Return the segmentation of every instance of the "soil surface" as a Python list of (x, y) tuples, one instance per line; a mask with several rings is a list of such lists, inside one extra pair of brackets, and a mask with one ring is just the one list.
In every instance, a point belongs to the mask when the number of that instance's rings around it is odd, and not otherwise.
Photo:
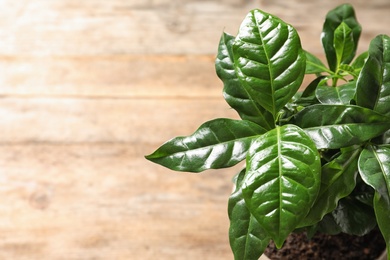
[(314, 260), (331, 260), (335, 259), (339, 260), (348, 259), (353, 259), (372, 260), (378, 258), (385, 249), (385, 243), (380, 231), (376, 229), (366, 235), (360, 237), (344, 234), (332, 235), (321, 234), (317, 234), (309, 241), (305, 233), (294, 233), (289, 236), (281, 249), (277, 250), (273, 242), (271, 242), (265, 252), (265, 253), (271, 260), (278, 259), (289, 260), (287, 259)]

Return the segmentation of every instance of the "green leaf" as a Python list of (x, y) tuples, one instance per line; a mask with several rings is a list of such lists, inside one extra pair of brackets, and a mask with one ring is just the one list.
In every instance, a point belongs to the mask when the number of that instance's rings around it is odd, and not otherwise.
[(369, 55), (360, 73), (357, 83), (357, 88), (356, 99), (357, 105), (369, 108), (387, 116), (390, 116), (390, 43), (390, 37), (385, 35), (379, 35), (371, 41), (369, 49)]
[(326, 78), (325, 76), (320, 76), (318, 77), (309, 83), (309, 84), (302, 93), (303, 94), (299, 97), (302, 98), (315, 98), (315, 93), (318, 86), (320, 82)]
[(336, 29), (344, 22), (352, 31), (354, 46), (352, 53), (347, 57), (346, 56), (343, 62), (347, 64), (352, 60), (356, 52), (361, 31), (361, 27), (357, 21), (355, 16), (355, 12), (353, 8), (350, 4), (343, 4), (328, 12), (325, 22), (323, 26), (323, 31), (321, 35), (322, 44), (325, 52), (329, 67), (332, 71), (336, 71), (337, 67), (337, 59), (336, 50), (334, 44), (335, 40), (334, 38)]
[(295, 29), (278, 18), (262, 11), (258, 10), (253, 10), (247, 16), (241, 25), (233, 46), (234, 62), (237, 74), (243, 85), (255, 100), (263, 107), (270, 112), (275, 118), (278, 113), (297, 91), (302, 83), (306, 64), (304, 51), (302, 49), (299, 37)]
[(340, 64), (347, 63), (347, 64), (352, 60), (349, 58), (354, 56), (355, 49), (355, 45), (351, 28), (344, 22), (341, 22), (339, 26), (336, 29), (334, 33), (334, 46), (336, 54), (337, 66), (338, 68)]
[(301, 226), (308, 226), (313, 225), (320, 221), (326, 214), (334, 210), (337, 206), (339, 200), (349, 195), (355, 187), (356, 183), (356, 178), (358, 171), (358, 160), (361, 148), (351, 147), (345, 151), (343, 150), (341, 154), (333, 160), (322, 167), (321, 181), (321, 185), (319, 193), (315, 203), (308, 214), (305, 219), (301, 224)]
[(357, 82), (353, 81), (340, 86), (334, 87), (327, 86), (323, 85), (318, 86), (316, 90), (316, 97), (322, 104), (349, 105), (351, 100), (354, 98), (356, 90), (356, 83)]
[[(341, 75), (345, 75), (345, 76), (349, 75), (353, 76), (354, 80), (356, 80), (358, 76), (358, 74), (357, 74), (355, 69), (350, 65), (344, 64), (340, 64), (339, 69), (340, 76)], [(343, 79), (346, 81), (346, 80), (344, 77)]]
[(384, 133), (381, 137), (381, 143), (384, 144), (390, 144), (390, 129)]
[(310, 138), (298, 127), (294, 125), (284, 125), (268, 132), (254, 141), (250, 148), (247, 159), (247, 172), (243, 181), (243, 195), (248, 208), (260, 225), (274, 241), (277, 246), (281, 247), (285, 239), (296, 227), (306, 215), (314, 202), (320, 187), (320, 158), (319, 154)]
[(322, 62), (321, 60), (314, 55), (310, 53), (307, 51), (305, 51), (306, 59), (306, 69), (305, 74), (319, 74), (325, 72), (332, 73)]
[(370, 146), (363, 150), (359, 159), (359, 172), (364, 182), (371, 186), (376, 191), (383, 197), (390, 199), (390, 145), (386, 145)]
[(365, 62), (368, 57), (368, 51), (361, 53), (353, 62), (351, 65), (354, 69), (354, 73), (359, 74)]
[(224, 85), (223, 95), (228, 104), (234, 109), (236, 110), (242, 119), (251, 121), (256, 123), (268, 130), (274, 128), (273, 116), (256, 102), (249, 92), (242, 86), (235, 72), (232, 47), (233, 42), (235, 37), (232, 36), (226, 33), (223, 33), (220, 40), (217, 57), (215, 62), (215, 66), (218, 77), (223, 81)]
[(374, 207), (376, 218), (379, 228), (386, 243), (387, 255), (388, 259), (390, 259), (390, 223), (389, 219), (390, 213), (390, 201), (384, 197), (382, 196), (377, 192), (375, 192), (374, 201)]
[(318, 223), (317, 227), (317, 231), (323, 233), (333, 235), (339, 234), (341, 232), (341, 228), (339, 227), (331, 213), (328, 213), (330, 214), (325, 215), (322, 220)]
[(349, 234), (358, 236), (362, 236), (370, 232), (377, 224), (375, 220), (374, 212), (372, 208), (352, 197), (347, 197), (340, 200), (336, 209), (332, 212), (332, 216), (333, 216), (337, 224), (340, 228), (342, 232)]
[(350, 146), (361, 143), (381, 134), (390, 128), (390, 119), (369, 109), (351, 105), (335, 105), (320, 104), (307, 107), (296, 114), (294, 119), (294, 123), (305, 130), (315, 143), (318, 149), (336, 149)]
[(253, 139), (266, 132), (266, 130), (254, 123), (249, 121), (226, 119), (215, 119), (201, 125), (192, 135), (185, 137), (177, 137), (170, 140), (163, 145), (150, 155), (146, 156), (146, 159), (174, 170), (181, 171), (198, 172), (209, 169), (213, 169), (233, 166), (244, 159), (251, 144)]
[(294, 102), (297, 105), (304, 107), (315, 104), (318, 104), (319, 102), (316, 97), (315, 93), (318, 86), (321, 81), (325, 79), (325, 76), (319, 76), (311, 82), (309, 84), (301, 94)]
[(357, 184), (357, 188), (363, 188), (363, 190), (362, 191), (358, 191), (358, 189), (354, 190), (353, 193), (353, 197), (355, 198), (364, 204), (365, 204), (371, 207), (372, 208), (374, 207), (373, 202), (375, 191), (369, 187), (366, 186), (361, 184), (361, 181), (360, 174), (357, 179), (358, 179)]
[(377, 221), (382, 234), (384, 236), (387, 246), (388, 251), (390, 247), (390, 220), (389, 222), (390, 209), (390, 145), (380, 145), (378, 146), (369, 146), (363, 150), (359, 159), (359, 173), (364, 181), (375, 190), (374, 203), (374, 208)]
[(229, 236), (230, 244), (236, 260), (258, 260), (269, 243), (270, 239), (266, 233), (261, 227), (255, 218), (250, 213), (246, 205), (242, 194), (241, 185), (242, 180), (245, 174), (245, 169), (240, 172), (237, 178), (236, 184), (236, 188), (233, 194), (230, 196), (228, 204), (228, 210), (230, 222)]

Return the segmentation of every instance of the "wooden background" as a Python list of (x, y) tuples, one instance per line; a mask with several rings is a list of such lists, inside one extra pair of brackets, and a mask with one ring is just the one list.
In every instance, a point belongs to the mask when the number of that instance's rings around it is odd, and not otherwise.
[[(231, 190), (231, 178), (239, 168), (210, 171), (200, 174), (176, 173), (148, 162), (143, 157), (169, 138), (192, 133), (202, 122), (217, 117), (237, 117), (224, 101), (221, 94), (222, 86), (215, 74), (213, 64), (219, 38), (223, 30), (235, 35), (241, 21), (250, 9), (259, 8), (276, 15), (295, 26), (300, 34), (304, 48), (316, 54), (321, 53), (319, 36), (326, 12), (342, 2), (336, 1), (306, 0), (302, 1), (194, 0), (1, 0), (0, 6), (0, 259), (62, 259), (66, 260), (87, 259), (188, 259), (232, 259), (227, 236), (228, 229), (227, 200)], [(362, 40), (359, 50), (365, 50), (370, 40), (379, 33), (390, 34), (390, 0), (351, 0), (363, 29)]]

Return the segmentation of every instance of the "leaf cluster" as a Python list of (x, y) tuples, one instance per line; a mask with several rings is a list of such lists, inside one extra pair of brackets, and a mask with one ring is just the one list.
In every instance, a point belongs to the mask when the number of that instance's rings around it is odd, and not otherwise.
[[(194, 172), (233, 166), (245, 159), (245, 167), (235, 178), (235, 190), (229, 199), (228, 210), (230, 221), (230, 243), (236, 259), (258, 259), (271, 239), (280, 248), (291, 232), (306, 230), (309, 235), (319, 232), (334, 234), (342, 232), (362, 236), (378, 226), (389, 249), (390, 245), (390, 125), (390, 36), (380, 34), (371, 41), (368, 51), (355, 57), (361, 30), (352, 5), (343, 4), (328, 12), (322, 29), (321, 39), (326, 58), (327, 65), (314, 55), (302, 49), (299, 36), (295, 28), (273, 15), (257, 9), (250, 11), (243, 21), (236, 37), (223, 32), (220, 41), (215, 66), (217, 74), (224, 84), (223, 94), (226, 101), (240, 116), (240, 120), (221, 118), (205, 122), (191, 136), (177, 137), (167, 142), (146, 158), (174, 170)], [(306, 74), (314, 74), (315, 78), (307, 87), (301, 85)]]

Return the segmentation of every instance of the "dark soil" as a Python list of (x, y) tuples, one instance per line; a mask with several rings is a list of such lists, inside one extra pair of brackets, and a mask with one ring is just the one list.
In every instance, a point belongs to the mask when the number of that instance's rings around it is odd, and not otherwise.
[(363, 259), (372, 260), (378, 258), (385, 249), (385, 242), (380, 232), (376, 229), (366, 235), (359, 237), (345, 234), (333, 235), (317, 234), (309, 241), (305, 233), (294, 233), (289, 236), (281, 249), (277, 250), (273, 242), (271, 242), (265, 252), (268, 257), (273, 260), (277, 259), (290, 260), (288, 259), (301, 260), (334, 260), (352, 259), (356, 260)]

